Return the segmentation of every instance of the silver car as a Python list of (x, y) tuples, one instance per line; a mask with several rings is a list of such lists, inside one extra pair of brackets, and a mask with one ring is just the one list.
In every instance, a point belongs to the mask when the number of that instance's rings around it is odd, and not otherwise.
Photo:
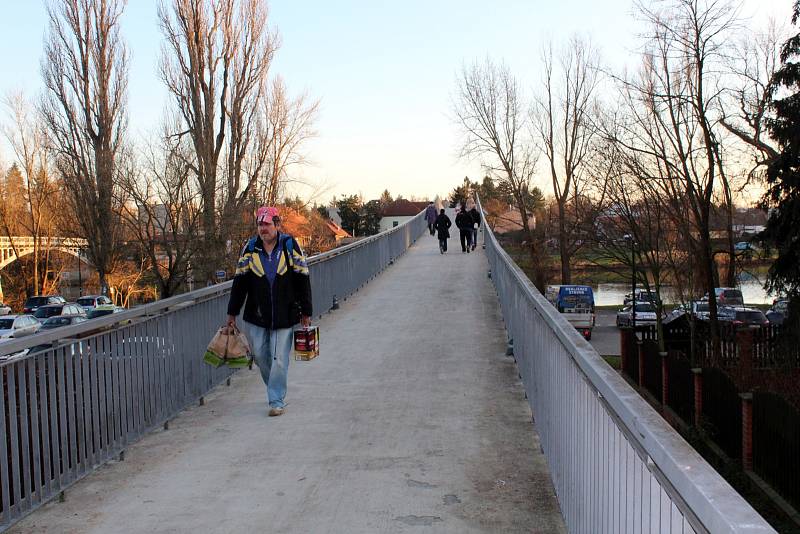
[(11, 307), (1, 302), (0, 303), (0, 316), (7, 315), (11, 313)]
[(0, 340), (4, 339), (17, 338), (36, 333), (40, 328), (40, 323), (32, 315), (6, 315), (0, 317)]
[[(652, 325), (656, 324), (657, 316), (657, 311), (655, 306), (649, 302), (637, 302), (635, 306), (635, 322), (637, 326)], [(633, 319), (633, 307), (628, 305), (618, 312), (616, 318), (616, 324), (618, 328), (631, 326)]]

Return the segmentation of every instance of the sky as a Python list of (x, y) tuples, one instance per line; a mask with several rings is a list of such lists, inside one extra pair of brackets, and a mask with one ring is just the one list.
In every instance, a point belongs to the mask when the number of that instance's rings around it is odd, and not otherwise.
[[(282, 43), (270, 72), (281, 75), (292, 93), (306, 92), (321, 103), (316, 136), (304, 149), (309, 165), (295, 172), (309, 187), (294, 191), (304, 197), (315, 195), (322, 204), (335, 195), (360, 194), (368, 201), (387, 189), (395, 196), (426, 198), (447, 194), (467, 176), (478, 181), (483, 175), (479, 162), (458, 159), (460, 134), (451, 117), (456, 76), (463, 65), (488, 58), (504, 62), (531, 92), (540, 81), (539, 57), (542, 44), (550, 39), (557, 45), (575, 34), (587, 36), (599, 47), (605, 64), (616, 70), (634, 61), (640, 28), (630, 0), (562, 0), (558, 2), (534, 0), (408, 0), (401, 2), (366, 0), (270, 0), (270, 26), (279, 33)], [(156, 18), (157, 0), (128, 0), (121, 30), (131, 52), (129, 91), (130, 129), (133, 139), (143, 139), (155, 128), (166, 106), (166, 94), (156, 72), (162, 42)], [(19, 89), (34, 97), (42, 91), (40, 61), (47, 18), (44, 0), (4, 1), (0, 32), (0, 96)], [(793, 0), (742, 0), (741, 11), (752, 27), (764, 27), (769, 16), (787, 23)], [(0, 160), (5, 166), (14, 159), (6, 144), (0, 144)], [(539, 183), (545, 192), (549, 190), (544, 179)]]

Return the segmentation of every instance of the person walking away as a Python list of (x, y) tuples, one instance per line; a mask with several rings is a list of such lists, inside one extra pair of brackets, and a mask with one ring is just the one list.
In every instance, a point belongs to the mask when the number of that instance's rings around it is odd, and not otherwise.
[(477, 242), (478, 230), (481, 224), (481, 217), (474, 203), (472, 207), (468, 212), (472, 218), (473, 223), (472, 232), (472, 250), (475, 250)]
[(437, 236), (439, 240), (440, 253), (443, 254), (447, 252), (447, 241), (450, 237), (449, 230), (452, 224), (451, 220), (449, 218), (445, 213), (445, 209), (441, 209), (434, 226), (437, 231)]
[(426, 208), (425, 214), (425, 218), (427, 222), (429, 231), (431, 236), (433, 236), (435, 229), (435, 225), (437, 217), (436, 209), (432, 200)]
[(471, 215), (462, 207), (456, 218), (455, 224), (459, 228), (460, 236), (460, 242), (462, 250), (462, 253), (469, 253), (471, 249), (471, 242), (473, 221)]
[(244, 304), (243, 317), (245, 332), (250, 339), (254, 357), (266, 387), (269, 416), (279, 416), (283, 414), (286, 406), (287, 377), (293, 329), (299, 322), (304, 326), (310, 326), (312, 313), (312, 301), (309, 271), (305, 255), (297, 241), (292, 236), (281, 232), (281, 221), (278, 208), (263, 206), (256, 213), (257, 235), (248, 240), (243, 249), (235, 272), (227, 310), (227, 323), (229, 327), (236, 327), (236, 318)]

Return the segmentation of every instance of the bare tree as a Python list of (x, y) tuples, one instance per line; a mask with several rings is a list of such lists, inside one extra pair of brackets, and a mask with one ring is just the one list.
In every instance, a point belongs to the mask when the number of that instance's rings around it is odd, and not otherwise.
[(272, 82), (268, 98), (262, 102), (262, 138), (259, 144), (266, 152), (266, 159), (270, 166), (261, 179), (258, 190), (259, 202), (274, 205), (278, 203), (279, 199), (285, 192), (284, 187), (292, 182), (289, 173), (290, 169), (307, 163), (301, 148), (305, 142), (316, 135), (314, 126), (319, 110), (319, 101), (311, 99), (306, 93), (293, 98), (289, 96), (282, 77), (276, 77)]
[(560, 55), (557, 68), (551, 44), (545, 47), (542, 57), (544, 70), (542, 95), (536, 99), (533, 111), (533, 124), (543, 148), (543, 152), (547, 160), (558, 211), (558, 236), (561, 265), (561, 282), (567, 284), (571, 282), (571, 258), (580, 246), (583, 236), (579, 229), (587, 222), (579, 205), (589, 181), (585, 172), (595, 133), (592, 115), (595, 109), (595, 97), (598, 84), (598, 56), (590, 42), (574, 36)]
[(269, 68), (278, 43), (277, 37), (268, 30), (266, 4), (260, 0), (170, 0), (159, 7), (159, 19), (165, 40), (160, 69), (161, 76), (172, 98), (174, 107), (182, 121), (181, 130), (175, 134), (189, 136), (194, 154), (189, 163), (201, 195), (203, 242), (198, 260), (201, 275), (211, 281), (216, 262), (220, 262), (223, 239), (219, 232), (226, 224), (241, 218), (241, 211), (268, 163), (268, 153), (262, 134), (266, 126), (259, 123)]
[(46, 90), (41, 106), (41, 111), (48, 129), (56, 166), (76, 212), (82, 214), (77, 219), (78, 233), (88, 241), (88, 256), (98, 273), (102, 292), (108, 289), (107, 276), (115, 267), (120, 228), (118, 221), (118, 200), (115, 194), (119, 161), (124, 150), (127, 115), (128, 52), (120, 34), (120, 21), (125, 4), (124, 0), (53, 0), (48, 7), (49, 29), (46, 37), (42, 69)]
[(129, 231), (135, 238), (150, 274), (156, 280), (160, 297), (165, 298), (174, 295), (186, 281), (192, 260), (199, 245), (200, 200), (187, 161), (188, 146), (182, 138), (169, 135), (174, 129), (166, 121), (161, 135), (155, 135), (155, 141), (148, 143), (142, 157), (142, 172), (132, 172), (126, 175), (122, 185), (130, 201), (123, 207), (122, 216)]
[(769, 85), (773, 75), (780, 66), (780, 48), (786, 37), (786, 30), (776, 25), (774, 21), (770, 21), (764, 32), (749, 32), (738, 41), (728, 59), (729, 76), (724, 80), (723, 99), (720, 104), (720, 122), (724, 128), (746, 145), (752, 165), (747, 175), (746, 186), (754, 179), (760, 180), (763, 168), (778, 155), (777, 144), (770, 139), (765, 123), (769, 116)]
[(535, 175), (539, 152), (529, 135), (526, 106), (517, 81), (505, 64), (497, 65), (488, 59), (482, 64), (476, 63), (462, 69), (457, 81), (457, 90), (453, 103), (454, 119), (463, 132), (463, 143), (460, 150), (460, 157), (480, 160), (486, 171), (494, 177), (510, 192), (521, 215), (523, 231), (529, 238), (529, 252), (534, 265), (535, 283), (542, 291), (544, 283), (542, 239), (532, 224), (533, 207), (530, 200), (535, 197), (533, 182)]
[[(48, 245), (54, 229), (52, 222), (54, 208), (53, 203), (59, 192), (59, 186), (53, 177), (47, 149), (46, 135), (42, 122), (33, 107), (22, 93), (11, 93), (4, 99), (8, 110), (9, 121), (4, 129), (4, 133), (13, 151), (23, 179), (22, 197), (8, 200), (25, 206), (12, 216), (16, 219), (16, 226), (22, 230), (20, 236), (33, 238), (32, 266), (34, 272), (28, 276), (27, 269), (23, 264), (22, 270), (26, 286), (35, 294), (39, 294), (48, 285), (49, 258)], [(3, 225), (15, 254), (19, 254), (14, 238), (10, 233), (10, 222), (6, 220)]]
[(712, 74), (714, 65), (720, 59), (726, 33), (735, 23), (736, 12), (727, 3), (702, 0), (670, 0), (654, 6), (639, 4), (638, 10), (648, 24), (650, 31), (641, 69), (637, 77), (620, 80), (624, 97), (626, 118), (622, 132), (615, 141), (622, 151), (636, 152), (642, 161), (640, 167), (652, 177), (652, 184), (658, 192), (657, 198), (670, 199), (662, 204), (671, 210), (673, 220), (688, 220), (691, 228), (687, 235), (691, 240), (690, 257), (696, 258), (702, 284), (708, 294), (714, 355), (719, 355), (719, 333), (715, 293), (716, 269), (711, 232), (711, 210), (722, 166), (714, 129), (713, 104), (718, 95), (714, 90)]

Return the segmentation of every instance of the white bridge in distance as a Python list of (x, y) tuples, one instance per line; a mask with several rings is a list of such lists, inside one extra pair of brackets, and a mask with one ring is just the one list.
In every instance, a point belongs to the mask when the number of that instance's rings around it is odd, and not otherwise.
[[(34, 248), (36, 239), (32, 237), (22, 236), (16, 236), (8, 237), (0, 237), (0, 269), (4, 268), (21, 257), (28, 255), (34, 252)], [(71, 255), (77, 258), (82, 262), (87, 263), (87, 258), (85, 252), (88, 245), (87, 239), (66, 237), (49, 237), (45, 238), (39, 238), (39, 247), (43, 250), (57, 250)], [(3, 296), (2, 287), (0, 284), (0, 300)]]

